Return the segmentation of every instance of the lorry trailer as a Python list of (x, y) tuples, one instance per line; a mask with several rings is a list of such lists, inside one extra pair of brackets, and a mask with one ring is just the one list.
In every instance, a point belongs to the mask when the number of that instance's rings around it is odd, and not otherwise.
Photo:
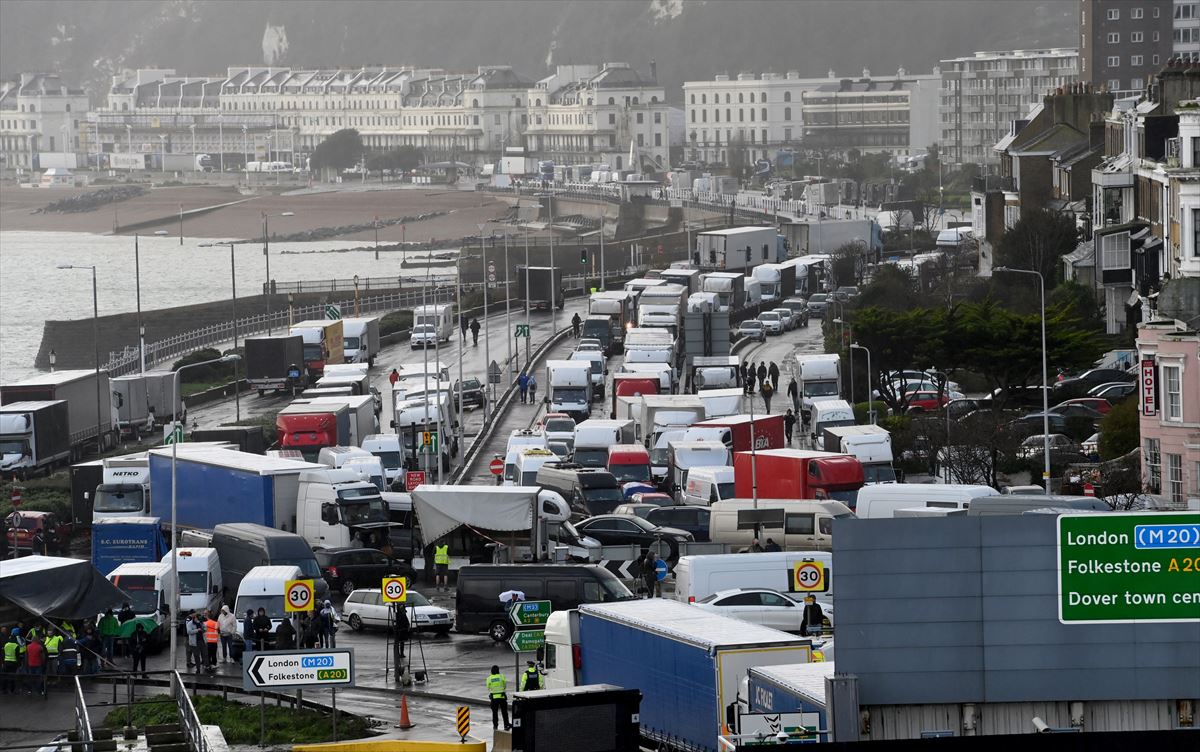
[[(250, 389), (255, 390), (262, 396), (268, 391), (278, 391), (290, 388), (302, 391), (309, 383), (308, 370), (304, 368), (305, 358), (305, 345), (303, 337), (299, 334), (252, 337), (246, 339), (244, 344), (246, 381)], [(300, 373), (299, 377), (289, 373), (298, 368)]]
[(14, 384), (0, 386), (0, 406), (25, 401), (49, 401), (64, 400), (68, 405), (68, 423), (70, 431), (70, 444), (75, 458), (79, 458), (89, 442), (96, 443), (99, 435), (99, 445), (106, 450), (115, 444), (115, 419), (107, 373), (90, 370), (66, 370), (45, 373)]
[(0, 473), (10, 477), (14, 475), (22, 479), (43, 472), (48, 476), (56, 466), (69, 463), (71, 456), (68, 403), (63, 400), (16, 402), (0, 407)]

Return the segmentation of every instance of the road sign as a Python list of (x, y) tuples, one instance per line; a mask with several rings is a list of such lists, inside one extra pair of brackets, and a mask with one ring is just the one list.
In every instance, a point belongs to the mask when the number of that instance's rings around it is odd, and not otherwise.
[(456, 712), (456, 731), (464, 742), (470, 732), (470, 708), (467, 706), (458, 706)]
[(515, 601), (509, 608), (510, 621), (518, 627), (545, 626), (551, 611), (551, 602), (547, 600)]
[(314, 599), (314, 581), (310, 579), (286, 581), (285, 585), (285, 612), (305, 612), (313, 609)]
[(525, 324), (519, 324), (515, 326), (514, 337), (519, 338), (523, 337), (528, 338), (530, 335), (530, 326)]
[(1196, 593), (1197, 572), (1200, 568), (1200, 513), (1114, 513), (1099, 515), (1060, 515), (1057, 522), (1058, 576), (1058, 618), (1064, 624), (1105, 623), (1200, 622), (1200, 600)]
[(21, 490), (18, 486), (13, 486), (11, 493), (11, 506), (15, 509), (19, 508), (23, 502)]
[(515, 652), (534, 652), (539, 648), (545, 646), (545, 633), (544, 628), (538, 627), (536, 628), (522, 629), (515, 631), (509, 641), (510, 648)]
[(406, 491), (411, 492), (418, 486), (426, 483), (426, 471), (405, 471), (405, 485)]
[(181, 443), (184, 441), (184, 433), (182, 423), (174, 423), (173, 426), (170, 424), (164, 426), (163, 431), (163, 444), (169, 444), (178, 442)]
[(497, 457), (489, 462), (489, 469), (492, 474), (498, 476), (503, 473), (505, 464), (503, 460)]
[(337, 688), (351, 686), (355, 684), (353, 649), (332, 649), (328, 650), (263, 651), (247, 652), (243, 654), (243, 685), (246, 690), (278, 689), (316, 687), (323, 688)]
[(668, 568), (666, 562), (661, 558), (656, 560), (655, 567), (655, 575), (657, 581), (662, 581), (666, 579)]
[(501, 370), (499, 364), (493, 359), (488, 368), (488, 377), (489, 383), (498, 384), (501, 382)]
[[(15, 510), (11, 515), (11, 525), (14, 531), (21, 528), (23, 521), (23, 516), (21, 512)], [(14, 544), (16, 539), (14, 536)]]
[(825, 569), (823, 563), (815, 561), (799, 561), (793, 563), (791, 571), (791, 590), (802, 592), (827, 592)]
[(420, 435), (420, 442), (421, 444), (420, 451), (425, 454), (437, 454), (439, 445), (439, 436), (437, 431), (422, 431)]
[(403, 577), (385, 577), (382, 581), (382, 601), (389, 604), (396, 603), (403, 603), (407, 601), (407, 580)]
[(342, 318), (342, 315), (340, 305), (336, 304), (326, 304), (324, 307), (324, 312), (326, 320), (337, 320)]

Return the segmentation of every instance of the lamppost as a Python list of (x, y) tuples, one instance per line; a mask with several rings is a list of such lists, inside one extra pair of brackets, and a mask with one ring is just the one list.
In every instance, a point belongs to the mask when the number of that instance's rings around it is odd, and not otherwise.
[[(235, 244), (231, 241), (228, 245), (230, 250), (231, 277), (233, 348), (235, 354), (238, 346), (238, 329), (236, 287)], [(240, 383), (237, 362), (234, 362), (235, 409), (235, 420), (240, 422)]]
[(222, 174), (224, 171), (224, 160), (223, 125), (223, 114), (218, 114), (216, 118), (218, 122), (219, 132), (219, 169)]
[(189, 125), (189, 129), (191, 133), (191, 154), (193, 162), (193, 172), (197, 170), (196, 163), (196, 127), (194, 123)]
[(504, 229), (505, 304), (505, 328), (507, 333), (506, 338), (508, 345), (507, 349), (510, 377), (511, 383), (514, 366), (513, 341), (513, 330), (511, 324), (511, 301), (509, 253), (509, 227), (507, 224)]
[(49, 354), (50, 371), (53, 372), (56, 364), (56, 351), (52, 349)]
[(101, 455), (103, 451), (102, 420), (102, 395), (100, 379), (100, 364), (98, 322), (98, 300), (97, 267), (93, 265), (58, 264), (57, 269), (67, 269), (90, 270), (92, 277), (94, 318), (93, 334), (94, 356), (94, 363), (96, 378), (96, 396), (97, 422), (96, 426), (97, 456)]
[(1034, 270), (1017, 269), (1004, 266), (994, 268), (993, 272), (1004, 272), (1037, 275), (1039, 282), (1040, 305), (1041, 345), (1043, 405), (1043, 450), (1044, 457), (1043, 480), (1047, 493), (1049, 492), (1050, 474), (1051, 468), (1050, 453), (1048, 398), (1047, 346), (1046, 337), (1045, 290), (1045, 281), (1041, 272)]
[[(273, 290), (269, 266), (269, 232), (268, 219), (271, 215), (266, 212), (262, 212), (263, 228), (263, 252), (266, 269), (266, 312), (268, 328), (268, 335), (272, 335), (271, 308), (271, 297), (274, 291)], [(285, 217), (289, 217), (294, 216), (294, 212), (289, 211), (285, 211), (274, 216)]]
[[(526, 367), (528, 367), (531, 357), (531, 317), (530, 304), (529, 241), (529, 224), (527, 221), (525, 230), (525, 322), (527, 334), (525, 338), (526, 342)], [(539, 210), (544, 207), (542, 204), (535, 202), (532, 207)]]
[(132, 154), (132, 126), (126, 123), (125, 127), (127, 134), (127, 153)]
[(165, 141), (167, 137), (166, 134), (159, 134), (160, 144), (160, 157), (161, 161), (160, 168), (160, 172), (165, 173)]
[[(867, 369), (868, 381), (867, 386), (868, 408), (868, 422), (873, 425), (875, 422), (874, 402), (871, 388), (872, 382), (871, 358), (869, 349), (854, 342), (850, 344), (851, 354), (855, 349), (866, 351), (867, 361)], [(850, 367), (853, 372), (853, 363), (851, 359)], [(853, 393), (851, 396), (851, 402), (853, 402)]]
[[(945, 477), (946, 483), (951, 483), (950, 462), (950, 437), (951, 425), (949, 405), (949, 395), (945, 393), (946, 402), (942, 407), (945, 417), (945, 425), (946, 437), (944, 451), (945, 455), (943, 464), (945, 469)], [(943, 391), (948, 392), (949, 379), (949, 375), (942, 371), (934, 371), (930, 372), (942, 379), (943, 387)]]
[(237, 354), (231, 354), (217, 358), (182, 366), (175, 371), (173, 376), (171, 440), (172, 447), (171, 464), (171, 545), (172, 593), (170, 604), (170, 661), (172, 670), (177, 670), (177, 632), (180, 591), (177, 561), (178, 540), (177, 515), (177, 447), (182, 438), (182, 428), (178, 423), (178, 414), (177, 409), (180, 402), (181, 376), (183, 371), (192, 368), (241, 360)]
[(135, 233), (135, 289), (136, 305), (139, 335), (139, 347), (140, 373), (145, 374), (145, 329), (141, 314), (140, 299), (140, 263), (139, 238)]
[(249, 184), (250, 176), (250, 172), (248, 166), (249, 159), (248, 158), (247, 133), (247, 125), (243, 124), (241, 128), (243, 139), (243, 161), (244, 167), (247, 177), (247, 184)]

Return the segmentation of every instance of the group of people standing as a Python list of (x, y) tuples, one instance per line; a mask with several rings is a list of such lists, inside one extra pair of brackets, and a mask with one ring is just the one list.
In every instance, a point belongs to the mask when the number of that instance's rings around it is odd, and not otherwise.
[[(45, 698), (48, 682), (59, 676), (90, 675), (98, 673), (101, 662), (112, 663), (123, 621), (109, 609), (96, 624), (90, 619), (79, 622), (67, 620), (56, 623), (47, 621), (44, 626), (21, 623), (0, 627), (0, 694), (39, 694)], [(139, 631), (135, 629), (128, 638), (120, 640), (133, 651), (144, 645), (146, 636), (144, 628), (139, 632), (143, 642), (138, 642)], [(131, 620), (133, 615), (127, 604), (121, 613), (125, 621)]]
[(525, 403), (536, 404), (536, 394), (538, 385), (536, 379), (532, 373), (523, 371), (517, 378), (517, 384), (520, 394), (521, 404)]

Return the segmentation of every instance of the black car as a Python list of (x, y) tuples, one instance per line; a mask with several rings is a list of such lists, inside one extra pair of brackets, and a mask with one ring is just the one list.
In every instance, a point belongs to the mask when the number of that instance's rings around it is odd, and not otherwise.
[(412, 580), (415, 574), (413, 568), (405, 562), (390, 558), (379, 550), (364, 548), (333, 548), (313, 550), (323, 577), (332, 591), (339, 591), (345, 595), (360, 587), (380, 587), (383, 578), (391, 576), (406, 576)]
[(1081, 396), (1094, 387), (1108, 382), (1127, 382), (1131, 383), (1135, 381), (1135, 375), (1125, 370), (1109, 368), (1097, 368), (1088, 370), (1077, 376), (1061, 380), (1051, 387), (1055, 395), (1063, 395), (1062, 399), (1072, 396)]
[[(461, 381), (462, 397), (462, 401), (459, 406), (460, 410), (465, 406), (483, 408), (486, 404), (487, 400), (484, 385), (477, 379), (466, 379)], [(456, 398), (459, 392), (459, 382), (456, 382), (453, 392)]]
[(594, 538), (604, 545), (619, 545), (636, 544), (641, 546), (643, 552), (660, 540), (667, 546), (667, 553), (663, 558), (671, 564), (679, 558), (679, 542), (690, 542), (694, 540), (693, 535), (685, 530), (675, 528), (661, 527), (645, 519), (632, 515), (607, 514), (592, 517), (575, 524), (576, 528), (581, 534)]

